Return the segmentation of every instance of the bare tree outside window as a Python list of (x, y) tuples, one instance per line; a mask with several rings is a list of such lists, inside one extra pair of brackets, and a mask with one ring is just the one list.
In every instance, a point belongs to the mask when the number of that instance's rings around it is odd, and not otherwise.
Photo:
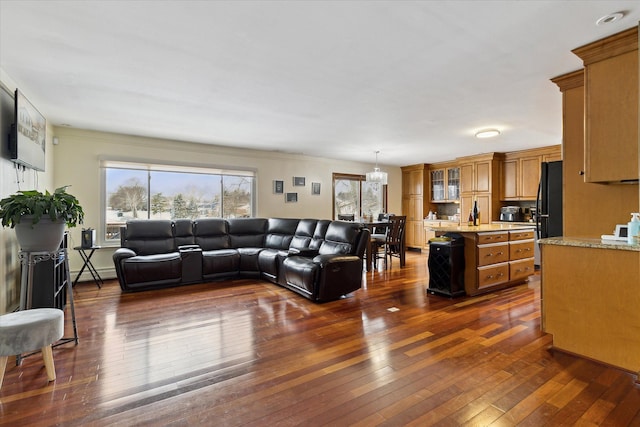
[(131, 178), (124, 184), (118, 187), (115, 193), (112, 194), (109, 199), (109, 204), (112, 208), (130, 212), (133, 218), (138, 218), (138, 210), (146, 208), (147, 192), (146, 187), (136, 178)]
[(252, 178), (241, 176), (225, 176), (223, 180), (223, 203), (224, 217), (228, 218), (251, 217), (252, 205), (251, 189), (252, 187)]

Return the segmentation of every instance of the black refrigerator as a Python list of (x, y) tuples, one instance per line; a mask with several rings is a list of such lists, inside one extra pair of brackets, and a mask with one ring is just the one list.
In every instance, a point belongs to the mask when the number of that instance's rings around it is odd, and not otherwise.
[(562, 174), (562, 161), (541, 162), (541, 179), (539, 185), (536, 206), (536, 225), (538, 237), (542, 238), (562, 236), (563, 232), (563, 197)]

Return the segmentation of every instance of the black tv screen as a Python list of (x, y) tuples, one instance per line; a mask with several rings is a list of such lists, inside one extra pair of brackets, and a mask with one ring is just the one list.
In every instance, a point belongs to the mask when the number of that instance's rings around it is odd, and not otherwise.
[(41, 171), (45, 170), (46, 123), (46, 119), (28, 100), (17, 88), (15, 94), (15, 120), (9, 140), (9, 149), (12, 161), (29, 168)]

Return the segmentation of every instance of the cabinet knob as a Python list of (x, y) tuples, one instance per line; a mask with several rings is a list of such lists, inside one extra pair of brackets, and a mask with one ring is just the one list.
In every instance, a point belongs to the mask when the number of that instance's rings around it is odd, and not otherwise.
[(582, 176), (586, 173), (582, 170), (580, 170), (578, 174), (581, 176)]

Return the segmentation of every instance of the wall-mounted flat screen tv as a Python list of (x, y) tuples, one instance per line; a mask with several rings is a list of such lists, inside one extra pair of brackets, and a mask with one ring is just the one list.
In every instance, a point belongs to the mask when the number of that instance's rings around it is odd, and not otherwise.
[(9, 149), (11, 160), (16, 163), (35, 170), (44, 171), (45, 167), (46, 125), (46, 119), (28, 100), (17, 88), (15, 94), (15, 119), (9, 139)]

